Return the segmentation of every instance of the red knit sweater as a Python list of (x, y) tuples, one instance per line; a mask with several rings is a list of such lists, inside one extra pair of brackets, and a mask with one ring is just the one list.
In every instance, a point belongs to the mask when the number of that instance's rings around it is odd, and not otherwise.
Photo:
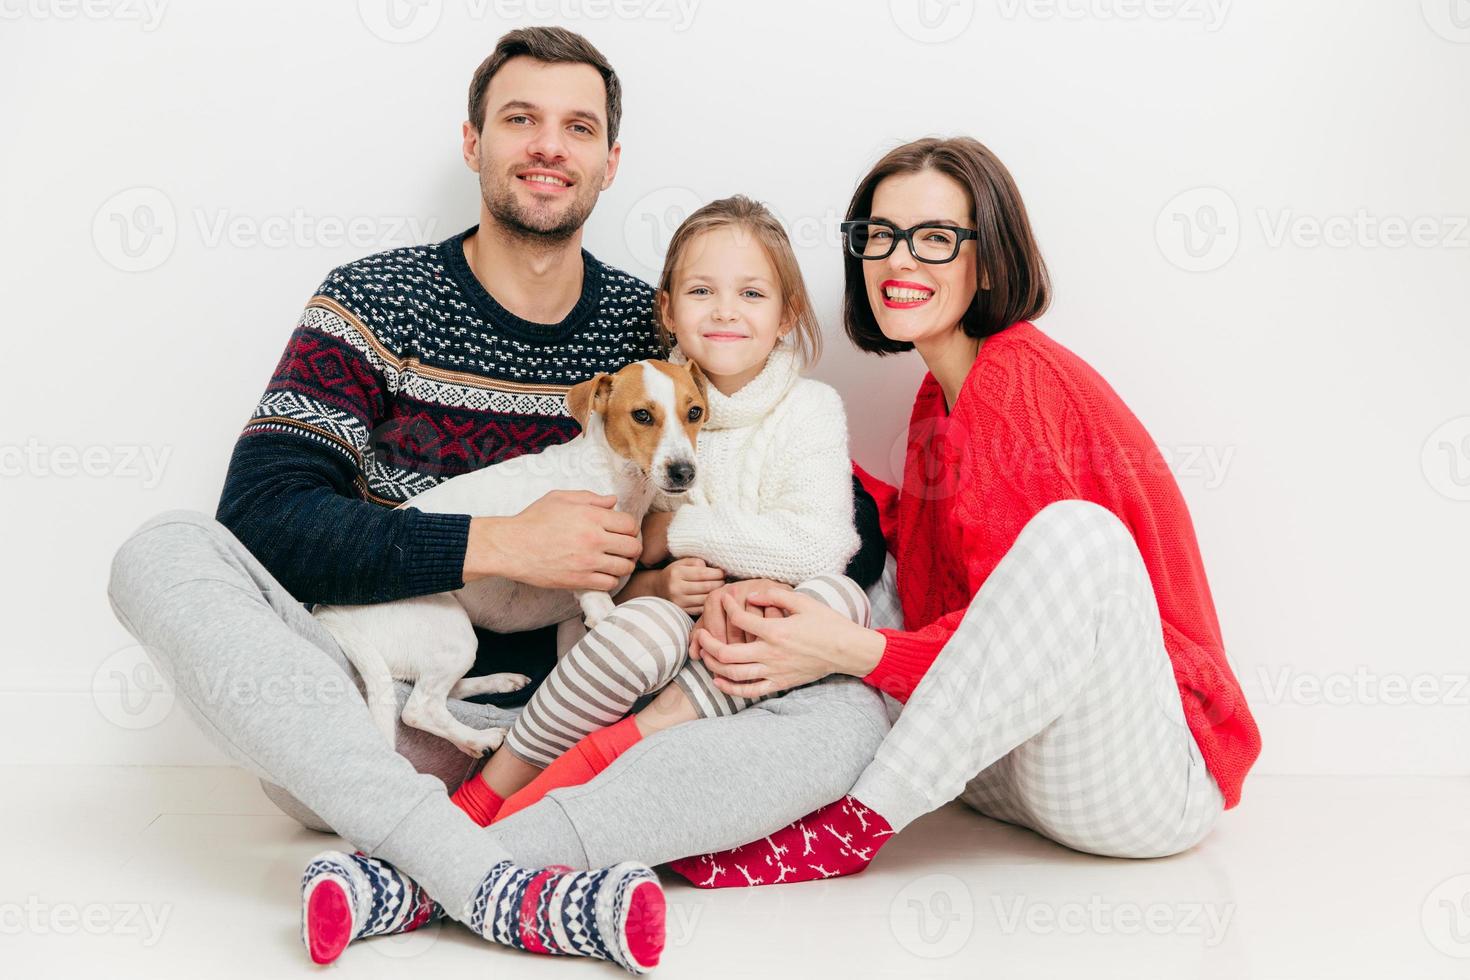
[(1163, 639), (1182, 698), (1185, 717), (1229, 808), (1237, 805), (1244, 776), (1260, 752), (1259, 732), (1224, 652), (1222, 638), (1191, 521), (1180, 490), (1151, 437), (1110, 386), (1086, 362), (1026, 321), (986, 338), (950, 413), (934, 375), (924, 377), (912, 411), (901, 491), (854, 467), (879, 506), (884, 535), (897, 563), (897, 586), (907, 630), (884, 629), (885, 653), (865, 681), (905, 702), (959, 623), (976, 593), (1033, 516), (1051, 502), (1067, 499), (1091, 500), (1116, 514), (1133, 534), (1149, 573), (1162, 620)]

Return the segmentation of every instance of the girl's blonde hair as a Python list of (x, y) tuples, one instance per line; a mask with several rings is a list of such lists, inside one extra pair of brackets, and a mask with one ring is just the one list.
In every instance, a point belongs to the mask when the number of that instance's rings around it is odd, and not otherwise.
[[(796, 353), (805, 366), (813, 365), (820, 356), (822, 343), (821, 332), (790, 241), (780, 223), (764, 205), (743, 195), (735, 195), (710, 202), (692, 213), (681, 223), (670, 241), (658, 288), (660, 296), (671, 296), (674, 276), (680, 260), (689, 245), (701, 234), (719, 228), (729, 227), (748, 232), (762, 245), (776, 272), (783, 303), (783, 323), (789, 321)], [(672, 348), (675, 341), (659, 307), (655, 312), (660, 339), (666, 352)]]

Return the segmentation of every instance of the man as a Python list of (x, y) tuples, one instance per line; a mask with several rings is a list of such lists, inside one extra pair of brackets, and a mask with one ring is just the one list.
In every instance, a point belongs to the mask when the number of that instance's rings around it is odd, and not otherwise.
[[(198, 723), (231, 757), (258, 776), (271, 800), (306, 826), (338, 833), (361, 849), (357, 864), (336, 874), (351, 898), (349, 939), (424, 921), (411, 882), (392, 908), (371, 904), (385, 860), (422, 885), (448, 913), (495, 941), (522, 948), (603, 956), (639, 973), (657, 962), (663, 901), (647, 865), (744, 843), (846, 793), (887, 729), (881, 698), (855, 678), (836, 678), (771, 699), (737, 716), (659, 733), (619, 758), (604, 778), (560, 792), (484, 831), (451, 804), (445, 793), (474, 772), (452, 744), (400, 726), (397, 753), (384, 744), (355, 689), (356, 672), (302, 603), (371, 603), (452, 590), (480, 576), (503, 576), (550, 588), (611, 589), (640, 556), (639, 528), (608, 499), (585, 493), (550, 493), (513, 518), (482, 518), (391, 508), (443, 479), (566, 440), (578, 432), (562, 401), (572, 383), (657, 353), (649, 286), (598, 261), (581, 247), (583, 224), (618, 170), (621, 89), (610, 65), (584, 38), (559, 28), (534, 28), (507, 33), (472, 78), (462, 156), (480, 180), (480, 224), (443, 242), (380, 253), (335, 269), (309, 301), (273, 377), (235, 448), (216, 518), (175, 510), (146, 521), (117, 551), (108, 590), (114, 611), (169, 676)], [(506, 657), (549, 667), (551, 633), (508, 638), (487, 635), (476, 671), (523, 669)], [(866, 588), (882, 569), (883, 547), (871, 498), (858, 494), (863, 550), (848, 571)], [(472, 727), (509, 727), (517, 713), (506, 706), (450, 701), (451, 712)], [(529, 895), (517, 927), (505, 926), (505, 896)], [(605, 911), (631, 905), (643, 908), (643, 932)], [(307, 698), (268, 697), (284, 678)], [(616, 865), (591, 877), (542, 867), (593, 868)], [(242, 689), (263, 692), (253, 700), (218, 694)], [(742, 603), (752, 585), (725, 586)], [(615, 892), (616, 901), (592, 901), (599, 890)]]

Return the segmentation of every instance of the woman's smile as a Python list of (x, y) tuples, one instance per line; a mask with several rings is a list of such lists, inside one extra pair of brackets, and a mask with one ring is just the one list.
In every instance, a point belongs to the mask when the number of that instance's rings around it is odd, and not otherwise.
[(913, 309), (926, 303), (934, 296), (935, 290), (931, 287), (913, 281), (889, 279), (883, 282), (880, 287), (884, 307), (892, 309)]

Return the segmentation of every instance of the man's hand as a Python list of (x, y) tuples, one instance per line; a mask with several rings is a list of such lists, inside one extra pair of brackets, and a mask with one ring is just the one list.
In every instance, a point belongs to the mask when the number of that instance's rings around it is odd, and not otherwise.
[(653, 567), (671, 557), (667, 537), (667, 532), (673, 517), (673, 512), (650, 512), (645, 516), (642, 526), (643, 549), (639, 562), (646, 567)]
[(488, 576), (505, 577), (541, 588), (590, 590), (610, 592), (617, 588), (619, 580), (633, 573), (635, 560), (642, 551), (638, 524), (631, 515), (615, 510), (616, 497), (583, 491), (551, 491), (513, 517), (472, 518), (463, 577), (466, 582)]
[(725, 584), (724, 572), (696, 557), (686, 557), (673, 562), (659, 571), (660, 580), (659, 595), (671, 601), (691, 617), (698, 617), (706, 605), (707, 598), (712, 592)]
[[(698, 617), (700, 626), (722, 642), (741, 643), (747, 642), (748, 638), (741, 629), (729, 625), (722, 598), (727, 595), (731, 596), (738, 607), (769, 618), (778, 618), (784, 614), (779, 608), (772, 606), (747, 605), (747, 597), (752, 593), (794, 589), (791, 585), (766, 579), (748, 579), (727, 584), (707, 595), (703, 607), (702, 617)], [(691, 636), (689, 652), (691, 659), (701, 659), (701, 648), (699, 642), (699, 630), (694, 630)]]

